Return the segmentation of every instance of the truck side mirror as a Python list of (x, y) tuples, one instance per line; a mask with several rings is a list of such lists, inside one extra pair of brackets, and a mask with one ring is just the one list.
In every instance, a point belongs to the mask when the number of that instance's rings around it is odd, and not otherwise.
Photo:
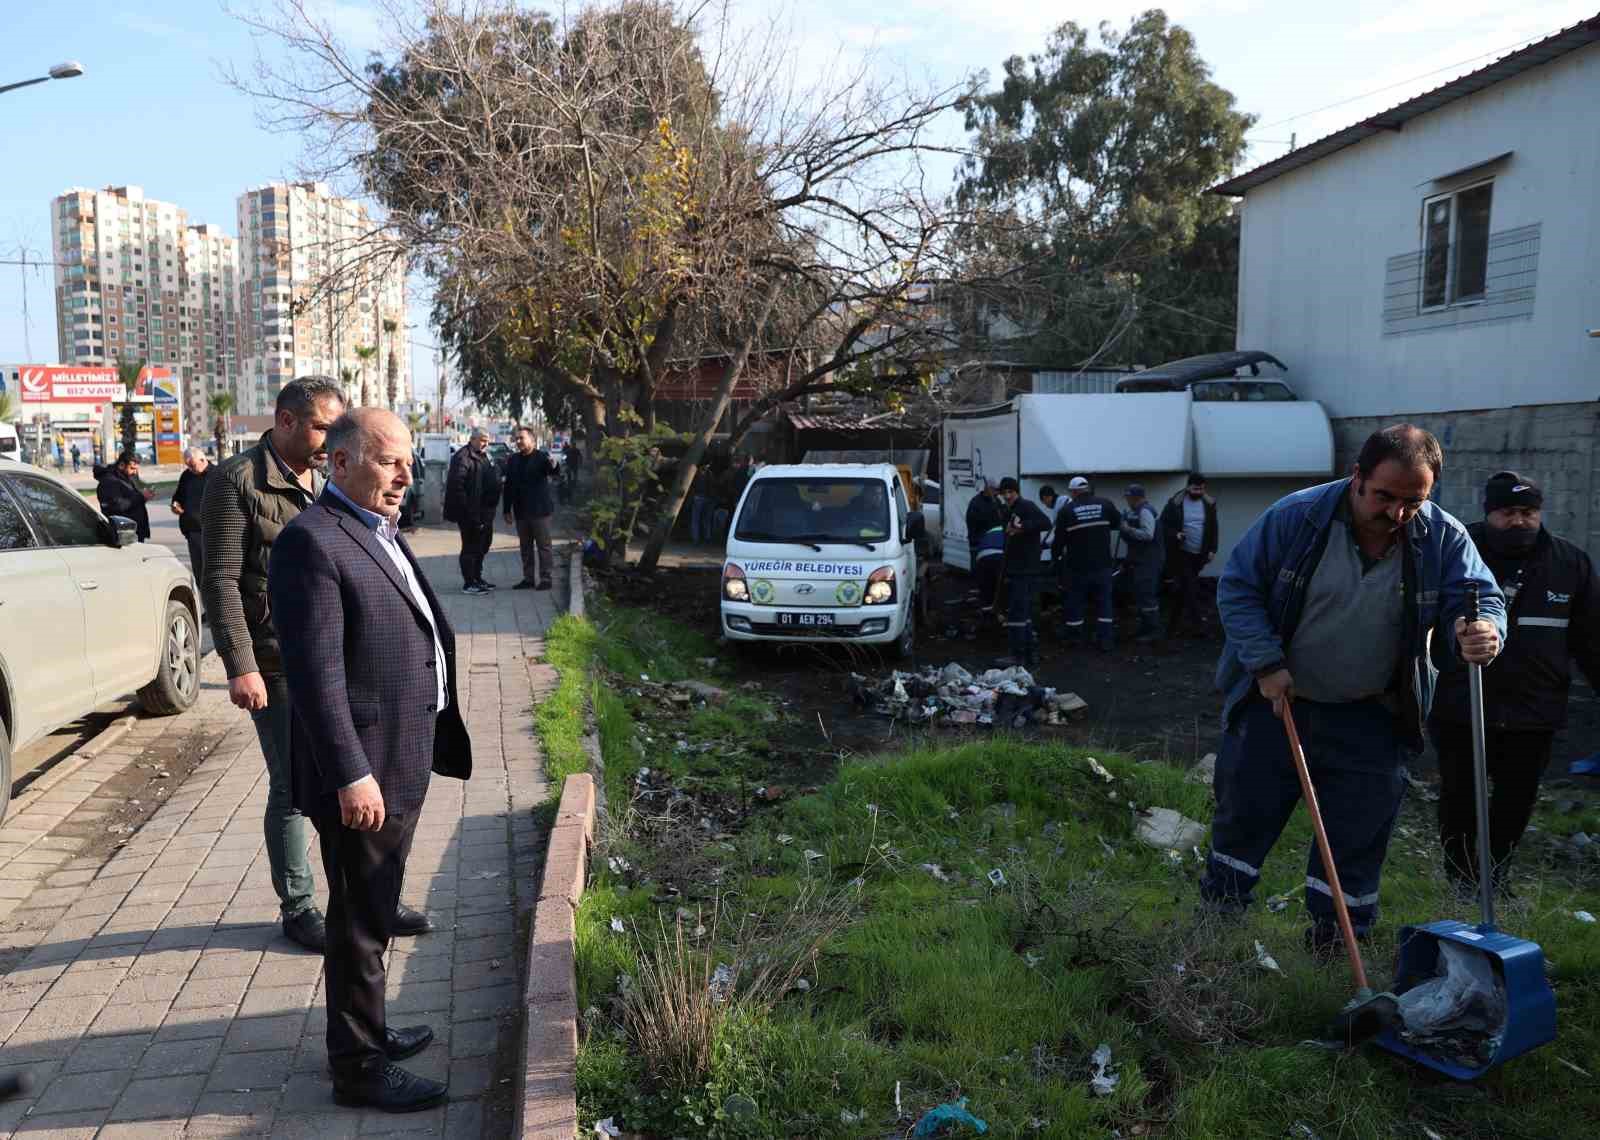
[(907, 513), (902, 542), (910, 542), (926, 538), (926, 524), (924, 514), (920, 511), (912, 511)]

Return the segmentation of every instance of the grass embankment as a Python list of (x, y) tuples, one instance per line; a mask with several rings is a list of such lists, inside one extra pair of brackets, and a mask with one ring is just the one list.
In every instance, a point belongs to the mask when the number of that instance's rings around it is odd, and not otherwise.
[[(1345, 964), (1318, 965), (1301, 949), (1301, 887), (1310, 828), (1299, 814), (1266, 866), (1262, 894), (1296, 896), (1278, 912), (1258, 905), (1241, 925), (1222, 926), (1195, 917), (1196, 853), (1155, 851), (1136, 842), (1131, 801), (1209, 819), (1209, 790), (1164, 764), (1098, 754), (1107, 782), (1082, 751), (1001, 738), (838, 766), (812, 795), (791, 790), (773, 804), (749, 793), (794, 729), (752, 695), (674, 713), (643, 683), (717, 674), (700, 664), (713, 650), (700, 636), (644, 613), (601, 610), (595, 626), (559, 625), (550, 634), (551, 653), (596, 669), (595, 701), (612, 819), (578, 916), (578, 973), (585, 1034), (577, 1074), (585, 1127), (608, 1115), (626, 1130), (664, 1136), (902, 1136), (927, 1108), (963, 1095), (993, 1135), (1233, 1137), (1556, 1137), (1587, 1133), (1599, 1116), (1600, 1036), (1600, 933), (1570, 917), (1573, 909), (1599, 910), (1594, 872), (1530, 869), (1502, 924), (1542, 943), (1553, 966), (1562, 1026), (1557, 1041), (1468, 1087), (1442, 1081), (1373, 1049), (1346, 1056), (1305, 1045), (1350, 996)], [(1390, 854), (1383, 923), (1368, 952), (1375, 981), (1387, 979), (1399, 924), (1465, 915), (1439, 879), (1428, 804), (1410, 804)], [(1118, 1084), (1106, 1097), (1091, 1092), (1089, 1056), (1109, 1044)], [(738, 968), (727, 990), (705, 984), (716, 964)], [(1276, 973), (1257, 964), (1256, 941), (1278, 962)], [(675, 1040), (670, 1058), (640, 1043)], [(706, 1046), (686, 1061), (684, 1041)]]

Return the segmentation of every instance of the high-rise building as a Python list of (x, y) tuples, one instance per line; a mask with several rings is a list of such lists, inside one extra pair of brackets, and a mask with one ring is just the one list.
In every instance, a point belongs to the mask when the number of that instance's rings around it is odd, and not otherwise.
[(253, 188), (238, 198), (243, 340), (240, 412), (259, 414), (269, 411), (282, 384), (297, 376), (317, 374), (347, 379), (353, 404), (390, 407), (409, 398), (403, 266), (373, 258), (376, 228), (362, 203), (335, 196), (324, 183), (279, 183)]
[(171, 368), (180, 380), (184, 410), (192, 432), (208, 422), (207, 401), (214, 391), (229, 391), (237, 371), (238, 307), (236, 292), (237, 254), (234, 241), (212, 225), (189, 226), (186, 212), (174, 204), (147, 198), (141, 187), (131, 185), (94, 190), (74, 188), (53, 199), (51, 210), (57, 308), (59, 359), (67, 365), (97, 366), (142, 360)]

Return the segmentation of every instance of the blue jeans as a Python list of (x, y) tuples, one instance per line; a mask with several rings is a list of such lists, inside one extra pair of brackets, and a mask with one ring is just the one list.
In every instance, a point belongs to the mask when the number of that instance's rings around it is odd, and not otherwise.
[(292, 714), (287, 679), (281, 674), (265, 674), (264, 678), (268, 693), (268, 708), (250, 713), (267, 766), (269, 786), (263, 824), (265, 842), (274, 890), (279, 898), (282, 917), (291, 918), (314, 906), (314, 886), (308, 850), (311, 836), (308, 819), (293, 806), (291, 787), (292, 779), (291, 756)]
[(1029, 665), (1033, 663), (1035, 655), (1035, 639), (1032, 618), (1033, 599), (1036, 588), (1036, 577), (1028, 573), (1007, 576), (1008, 603), (1006, 624), (1010, 653), (1017, 660)]
[(1069, 570), (1063, 602), (1063, 638), (1088, 637), (1086, 612), (1092, 607), (1096, 619), (1094, 633), (1102, 648), (1109, 649), (1113, 647), (1115, 639), (1112, 590), (1113, 570), (1109, 567), (1102, 570), (1082, 571)]
[(709, 496), (695, 495), (691, 497), (691, 510), (690, 529), (691, 541), (697, 543), (711, 540), (712, 536), (713, 501)]
[[(1392, 713), (1378, 700), (1333, 704), (1294, 700), (1293, 710), (1355, 932), (1362, 935), (1376, 922), (1381, 869), (1405, 787), (1401, 771), (1403, 752)], [(1238, 713), (1235, 730), (1225, 733), (1216, 766), (1212, 847), (1200, 891), (1206, 900), (1245, 905), (1260, 877), (1261, 867), (1301, 798), (1300, 782), (1288, 753), (1286, 729), (1265, 699), (1255, 693)], [(1313, 841), (1307, 859), (1305, 904), (1317, 926), (1330, 933), (1336, 927), (1332, 896), (1320, 854)]]

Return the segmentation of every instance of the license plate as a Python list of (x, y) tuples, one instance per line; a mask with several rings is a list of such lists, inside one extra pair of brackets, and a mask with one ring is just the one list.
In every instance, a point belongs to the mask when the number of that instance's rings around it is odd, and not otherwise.
[(800, 613), (780, 612), (777, 616), (779, 626), (817, 627), (834, 625), (834, 615), (827, 613)]

